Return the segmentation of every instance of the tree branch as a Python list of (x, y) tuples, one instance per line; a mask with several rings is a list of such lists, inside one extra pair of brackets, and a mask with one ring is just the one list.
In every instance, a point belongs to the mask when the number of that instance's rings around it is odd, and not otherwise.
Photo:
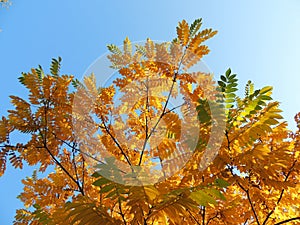
[[(147, 144), (148, 138), (148, 117), (146, 113), (145, 118), (145, 139), (143, 145), (142, 151), (140, 157), (138, 165), (140, 166), (142, 161), (143, 155)], [(146, 98), (146, 108), (148, 114), (150, 110), (149, 109), (149, 95), (148, 76), (147, 78), (147, 84), (145, 86), (147, 91)]]
[(118, 197), (118, 201), (119, 211), (121, 212), (119, 212), (121, 216), (124, 223), (124, 225), (128, 225), (127, 224), (125, 217), (125, 214), (124, 214), (122, 209), (120, 196), (118, 190), (117, 186), (116, 188), (116, 192)]
[(204, 205), (202, 208), (202, 224), (205, 225), (205, 216), (206, 210), (205, 212), (206, 209)]
[(250, 219), (247, 218), (243, 225), (246, 225), (248, 220)]
[(176, 106), (169, 110), (164, 113), (164, 115), (165, 115), (173, 111), (178, 108), (183, 106), (187, 104), (186, 103), (182, 103), (181, 105)]
[[(250, 196), (249, 190), (244, 187), (237, 181), (236, 181), (239, 187), (246, 193), (247, 197), (248, 200), (251, 207), (251, 209), (254, 215), (256, 221), (258, 225), (260, 225), (260, 223), (256, 212)], [(232, 168), (229, 168), (230, 171), (233, 176), (235, 176), (232, 170)]]
[(199, 225), (202, 225), (200, 223), (192, 214), (187, 208), (186, 210), (189, 214), (192, 219)]
[(260, 223), (256, 212), (253, 204), (250, 197), (249, 190), (246, 190), (247, 197), (249, 202), (254, 215), (256, 220), (257, 224), (260, 225)]
[(216, 215), (208, 219), (206, 225), (210, 225), (208, 224), (213, 220), (218, 217), (218, 212)]
[(85, 194), (82, 188), (77, 180), (67, 171), (64, 167), (56, 158), (47, 146), (48, 145), (44, 145), (43, 148), (45, 148), (50, 155), (51, 157), (54, 161), (66, 174), (78, 187), (82, 195), (84, 196)]
[(81, 151), (80, 149), (75, 147), (74, 144), (75, 146), (75, 142), (72, 144), (74, 145), (72, 145), (66, 141), (57, 137), (57, 136), (53, 131), (52, 133), (56, 139), (60, 141), (64, 144), (71, 148), (71, 149), (76, 151), (83, 155), (84, 155), (96, 161), (97, 162), (102, 163), (100, 164), (105, 164), (104, 162), (96, 158), (91, 155), (86, 153), (86, 152)]
[[(266, 218), (263, 223), (263, 225), (265, 225), (266, 224), (268, 220), (274, 212), (276, 208), (279, 204), (283, 196), (285, 189), (282, 189), (276, 204), (274, 208), (269, 212)], [(296, 159), (293, 163), (286, 176), (284, 181), (285, 183), (288, 179), (297, 161)]]
[(296, 218), (291, 218), (277, 223), (273, 225), (278, 225), (290, 222), (296, 220), (300, 220), (300, 217), (294, 217)]
[(125, 158), (128, 164), (131, 166), (132, 170), (133, 170), (131, 161), (130, 160), (120, 145), (116, 139), (111, 133), (105, 123), (104, 120), (103, 116), (101, 116), (101, 119), (103, 123), (105, 131), (107, 132), (113, 141), (119, 149), (121, 152), (121, 153)]
[[(151, 130), (148, 136), (146, 136), (142, 151), (138, 166), (139, 165), (141, 164), (143, 155), (146, 145), (147, 142), (155, 130), (161, 120), (166, 113), (167, 106), (170, 100), (172, 92), (174, 88), (178, 74), (185, 55), (186, 53), (186, 49), (188, 48), (185, 48), (184, 52), (178, 65), (178, 70), (175, 72), (174, 73), (172, 81), (172, 86), (171, 84), (170, 90), (168, 94), (167, 99), (165, 103), (161, 114), (156, 123)], [(169, 111), (168, 112), (169, 114)]]
[(49, 101), (48, 101), (44, 103), (44, 111), (45, 127), (44, 132), (39, 128), (38, 130), (42, 138), (43, 142), (43, 146), (42, 146), (49, 154), (53, 160), (66, 174), (78, 187), (80, 192), (84, 196), (85, 194), (78, 180), (75, 179), (66, 169), (57, 158), (56, 158), (48, 147), (47, 144), (48, 126), (48, 117), (47, 113), (49, 106)]

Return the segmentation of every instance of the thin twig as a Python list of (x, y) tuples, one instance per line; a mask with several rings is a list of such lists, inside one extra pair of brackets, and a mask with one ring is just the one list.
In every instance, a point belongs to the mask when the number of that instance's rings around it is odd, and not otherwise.
[(146, 112), (145, 119), (145, 139), (143, 145), (142, 151), (140, 157), (138, 165), (140, 166), (142, 162), (143, 155), (147, 144), (148, 138), (148, 118), (147, 113), (149, 113), (150, 109), (149, 111), (149, 85), (148, 87), (149, 83), (148, 78), (147, 76), (147, 84), (145, 85), (147, 93), (146, 96), (146, 106), (147, 114)]
[[(269, 212), (266, 218), (263, 223), (263, 225), (265, 225), (270, 217), (274, 212), (276, 208), (279, 204), (283, 196), (285, 189), (282, 189), (276, 204), (274, 208)], [(297, 161), (296, 159), (293, 163), (286, 176), (284, 181), (285, 183), (288, 179)]]
[(247, 197), (249, 202), (254, 215), (256, 220), (257, 224), (260, 225), (260, 223), (256, 212), (253, 204), (251, 200), (249, 190), (246, 190)]
[(130, 160), (126, 154), (123, 149), (120, 145), (116, 139), (111, 133), (105, 123), (103, 116), (101, 116), (101, 119), (105, 130), (109, 135), (113, 141), (119, 149), (120, 150), (122, 154), (125, 158), (128, 164), (131, 166), (132, 170), (133, 170), (131, 161)]
[(208, 219), (206, 225), (210, 225), (208, 224), (213, 220), (218, 217), (218, 212), (216, 215)]
[(300, 217), (294, 217), (296, 218), (291, 218), (277, 223), (273, 225), (278, 225), (290, 222), (296, 220), (300, 220)]
[(178, 108), (183, 106), (187, 104), (186, 102), (184, 103), (183, 103), (180, 105), (176, 106), (169, 110), (164, 113), (164, 115), (165, 115), (173, 111)]
[(199, 225), (201, 225), (199, 221), (194, 217), (196, 216), (193, 216), (191, 212), (187, 209), (186, 210), (189, 214), (192, 219)]
[[(244, 187), (237, 181), (236, 181), (239, 187), (246, 193), (247, 197), (248, 200), (251, 207), (251, 209), (254, 215), (256, 221), (258, 225), (260, 225), (260, 223), (256, 212), (250, 196), (249, 190)], [(232, 167), (229, 168), (229, 169), (232, 175), (235, 176), (232, 170)]]
[(178, 70), (175, 72), (174, 73), (172, 81), (172, 86), (171, 84), (170, 90), (168, 94), (167, 99), (165, 103), (161, 114), (157, 121), (151, 130), (148, 136), (146, 136), (143, 147), (139, 162), (138, 166), (139, 165), (140, 165), (142, 161), (144, 150), (145, 152), (146, 144), (160, 122), (163, 117), (166, 113), (167, 106), (170, 100), (172, 92), (174, 88), (174, 86), (177, 81), (178, 80), (176, 80), (179, 73), (180, 68), (183, 62), (184, 57), (186, 53), (187, 47), (186, 47), (180, 61), (178, 65)]
[(120, 195), (118, 191), (118, 189), (116, 186), (116, 192), (118, 197), (118, 201), (119, 211), (121, 212), (119, 212), (121, 216), (124, 223), (124, 225), (128, 225), (127, 224), (125, 217), (125, 214), (124, 214), (122, 209)]
[(44, 105), (44, 114), (45, 124), (44, 135), (40, 127), (38, 130), (42, 138), (43, 142), (43, 148), (46, 149), (46, 150), (54, 161), (66, 174), (78, 187), (82, 195), (84, 196), (85, 194), (80, 184), (66, 169), (58, 160), (53, 154), (49, 148), (48, 149), (47, 142), (48, 124), (48, 117), (47, 113), (49, 106), (49, 101), (47, 101)]

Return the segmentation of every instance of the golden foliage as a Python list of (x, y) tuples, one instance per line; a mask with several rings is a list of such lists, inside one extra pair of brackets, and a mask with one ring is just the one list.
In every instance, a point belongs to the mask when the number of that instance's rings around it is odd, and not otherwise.
[[(81, 84), (71, 76), (59, 74), (61, 59), (53, 59), (50, 70), (51, 74), (45, 74), (41, 67), (22, 74), (19, 80), (29, 91), (28, 99), (10, 95), (13, 109), (8, 111), (8, 116), (0, 119), (0, 175), (4, 174), (7, 160), (16, 168), (22, 168), (23, 162), (38, 166), (38, 170), (22, 181), (24, 189), (19, 198), (27, 209), (17, 209), (14, 225), (71, 224), (145, 224), (199, 224), (203, 225), (226, 224), (299, 224), (300, 219), (299, 184), (300, 158), (300, 113), (294, 117), (299, 129), (295, 132), (290, 131), (280, 115), (279, 103), (271, 99), (271, 86), (256, 90), (251, 82), (246, 85), (245, 97), (236, 97), (237, 83), (236, 75), (229, 70), (222, 76), (217, 89), (211, 75), (188, 70), (210, 51), (203, 43), (217, 33), (211, 29), (200, 30), (202, 22), (197, 19), (190, 27), (184, 19), (177, 27), (177, 38), (171, 43), (155, 43), (148, 39), (144, 45), (132, 47), (130, 40), (126, 37), (122, 51), (116, 45), (109, 45), (111, 63), (120, 75), (110, 86), (97, 88), (95, 75), (87, 76)], [(219, 148), (218, 156), (210, 155), (205, 151), (216, 123), (226, 117), (225, 135), (220, 146), (212, 145)], [(28, 141), (12, 143), (10, 136), (15, 132), (26, 136)], [(128, 185), (125, 180), (134, 175), (143, 178), (134, 185)], [(183, 104), (175, 107), (170, 104), (170, 99), (181, 97), (185, 100)], [(195, 118), (188, 113), (194, 105), (198, 114)], [(97, 160), (97, 173), (89, 163)], [(203, 164), (204, 159), (215, 159), (209, 164)], [(41, 174), (52, 165), (51, 173)], [(224, 102), (218, 102), (220, 92), (224, 98)], [(153, 183), (144, 184), (148, 179), (155, 179)], [(211, 112), (215, 106), (220, 115)], [(152, 172), (159, 167), (160, 174)], [(224, 106), (224, 118), (220, 106)], [(121, 97), (116, 102), (119, 92)]]

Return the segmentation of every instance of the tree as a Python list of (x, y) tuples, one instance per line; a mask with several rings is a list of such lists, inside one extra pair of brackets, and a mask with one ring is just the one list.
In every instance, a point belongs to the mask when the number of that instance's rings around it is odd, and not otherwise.
[[(53, 59), (48, 74), (40, 66), (28, 73), (23, 73), (19, 80), (30, 91), (27, 99), (10, 96), (14, 108), (0, 122), (0, 175), (4, 174), (7, 160), (16, 168), (22, 168), (24, 162), (38, 167), (38, 171), (23, 180), (24, 191), (18, 196), (26, 208), (17, 210), (14, 224), (199, 224), (203, 225), (224, 224), (298, 224), (300, 220), (299, 184), (300, 114), (295, 117), (299, 129), (295, 132), (290, 131), (280, 115), (279, 103), (271, 99), (272, 87), (255, 88), (251, 81), (246, 85), (244, 98), (236, 96), (238, 80), (229, 68), (216, 84), (210, 74), (192, 70), (209, 50), (203, 43), (217, 33), (211, 29), (200, 30), (202, 23), (200, 18), (190, 25), (184, 20), (177, 26), (177, 37), (170, 43), (155, 43), (148, 39), (144, 45), (133, 46), (127, 37), (122, 50), (114, 45), (109, 45), (111, 66), (118, 71), (118, 75), (112, 83), (104, 87), (97, 87), (95, 75), (88, 76), (81, 82), (69, 75), (60, 75), (61, 58)], [(11, 142), (12, 133), (26, 136), (26, 141)], [(178, 98), (184, 99), (178, 105), (172, 106), (171, 101)], [(44, 177), (39, 176), (49, 167), (54, 169)]]
[(0, 4), (2, 5), (6, 5), (10, 2), (7, 0), (0, 0)]

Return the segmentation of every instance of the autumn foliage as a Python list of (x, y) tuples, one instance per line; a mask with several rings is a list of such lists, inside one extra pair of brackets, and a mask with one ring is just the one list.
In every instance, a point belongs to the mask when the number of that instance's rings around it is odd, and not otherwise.
[[(123, 50), (114, 45), (108, 45), (111, 67), (119, 73), (111, 84), (99, 88), (96, 84), (96, 76), (92, 74), (79, 81), (72, 76), (60, 74), (61, 59), (52, 59), (49, 75), (40, 66), (21, 76), (18, 81), (28, 89), (28, 97), (10, 96), (13, 109), (8, 110), (8, 116), (0, 119), (0, 175), (4, 174), (7, 162), (22, 170), (23, 163), (38, 167), (37, 171), (23, 180), (24, 190), (19, 196), (25, 207), (16, 211), (14, 225), (71, 224), (97, 225), (102, 224), (199, 224), (203, 225), (226, 224), (257, 224), (262, 225), (300, 224), (300, 162), (300, 113), (295, 118), (299, 130), (292, 132), (280, 114), (279, 103), (271, 99), (272, 87), (267, 86), (257, 90), (251, 81), (246, 84), (244, 97), (237, 96), (238, 79), (229, 69), (215, 83), (211, 74), (193, 70), (210, 49), (203, 43), (218, 33), (211, 29), (201, 29), (202, 21), (198, 19), (190, 25), (184, 20), (177, 26), (177, 36), (172, 42), (156, 43), (149, 39), (142, 45), (133, 46), (127, 37), (124, 41)], [(172, 105), (171, 101), (178, 98), (183, 99), (179, 105)], [(11, 135), (20, 135), (22, 141), (12, 141)]]
[(7, 4), (10, 2), (8, 0), (0, 0), (0, 3), (3, 7), (6, 3)]

